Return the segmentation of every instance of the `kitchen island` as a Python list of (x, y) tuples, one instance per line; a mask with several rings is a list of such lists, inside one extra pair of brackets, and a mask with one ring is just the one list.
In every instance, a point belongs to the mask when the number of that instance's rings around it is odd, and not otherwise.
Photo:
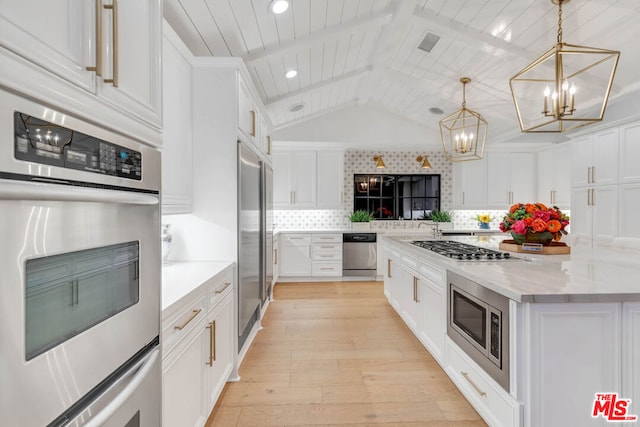
[[(512, 254), (512, 260), (484, 262), (453, 260), (411, 244), (413, 236), (383, 237), (384, 255), (386, 259), (385, 295), (404, 321), (445, 370), (490, 426), (535, 426), (606, 425), (602, 410), (592, 418), (596, 393), (618, 393), (618, 399), (631, 399), (627, 415), (640, 414), (640, 327), (640, 251), (607, 248), (574, 248), (571, 255)], [(447, 335), (450, 272), (459, 275), (508, 299), (508, 312), (502, 319), (509, 340), (503, 360), (509, 371), (507, 386), (502, 386)], [(445, 238), (497, 250), (501, 236)]]

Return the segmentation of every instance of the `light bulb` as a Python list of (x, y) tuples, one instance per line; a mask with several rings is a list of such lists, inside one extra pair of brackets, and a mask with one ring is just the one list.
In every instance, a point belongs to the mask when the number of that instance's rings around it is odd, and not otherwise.
[(544, 91), (544, 96), (547, 97), (549, 96), (551, 92), (550, 93), (550, 88), (547, 86)]
[(289, 2), (286, 0), (274, 0), (270, 3), (269, 8), (273, 14), (281, 14), (285, 12), (289, 7)]
[(576, 88), (574, 84), (572, 83), (570, 88), (569, 91), (569, 92), (571, 95), (575, 94), (576, 90)]
[(555, 91), (552, 95), (552, 99), (555, 100), (557, 99), (558, 95)]
[(565, 79), (562, 85), (562, 90), (566, 91), (567, 89), (568, 91), (569, 86), (568, 81), (569, 80)]

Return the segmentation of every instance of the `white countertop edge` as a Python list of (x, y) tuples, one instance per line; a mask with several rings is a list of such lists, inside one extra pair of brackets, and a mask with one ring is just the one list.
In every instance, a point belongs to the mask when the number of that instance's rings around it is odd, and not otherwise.
[(172, 306), (188, 296), (209, 280), (213, 278), (229, 267), (235, 264), (233, 261), (172, 261), (162, 266), (162, 292), (161, 307), (163, 312)]

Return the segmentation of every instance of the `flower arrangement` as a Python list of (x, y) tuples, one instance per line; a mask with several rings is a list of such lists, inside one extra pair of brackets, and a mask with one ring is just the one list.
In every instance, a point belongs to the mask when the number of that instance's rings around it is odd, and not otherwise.
[(490, 223), (495, 218), (493, 218), (488, 214), (479, 214), (472, 218), (478, 221), (480, 223)]
[(549, 244), (552, 240), (559, 241), (563, 235), (568, 233), (564, 230), (569, 224), (569, 217), (561, 212), (556, 206), (548, 207), (543, 204), (538, 202), (525, 204), (519, 203), (512, 205), (499, 226), (500, 230), (504, 232), (510, 232), (517, 244), (521, 244), (525, 242), (536, 242), (545, 244)]
[(385, 207), (378, 207), (375, 212), (374, 217), (379, 218), (391, 218), (393, 215), (392, 211)]

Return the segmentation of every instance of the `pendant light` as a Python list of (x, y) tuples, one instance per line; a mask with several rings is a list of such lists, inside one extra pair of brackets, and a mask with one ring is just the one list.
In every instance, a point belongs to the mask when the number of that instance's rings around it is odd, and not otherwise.
[(550, 49), (510, 79), (510, 86), (520, 126), (522, 132), (562, 132), (600, 121), (603, 117), (612, 85), (619, 58), (620, 52), (611, 50), (567, 44), (563, 41), (562, 20), (562, 7), (571, 0), (551, 0), (558, 8), (558, 20), (557, 43)]
[(487, 121), (478, 113), (466, 108), (466, 84), (470, 83), (471, 79), (467, 77), (463, 77), (459, 79), (463, 86), (463, 95), (462, 108), (448, 116), (439, 122), (442, 142), (446, 158), (451, 161), (466, 161), (482, 159), (484, 151), (488, 125)]

